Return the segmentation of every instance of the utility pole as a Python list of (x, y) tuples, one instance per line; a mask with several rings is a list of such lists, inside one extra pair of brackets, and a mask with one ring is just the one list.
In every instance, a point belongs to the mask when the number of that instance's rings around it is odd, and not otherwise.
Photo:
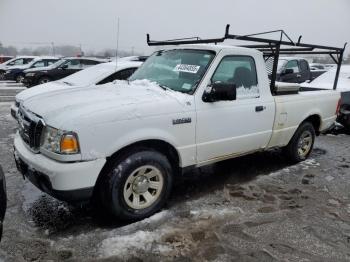
[(84, 56), (82, 49), (82, 45), (80, 42), (79, 46), (80, 52), (80, 56)]
[(117, 67), (118, 54), (119, 46), (119, 18), (118, 16), (117, 23), (117, 39), (116, 54), (116, 69)]
[(55, 58), (55, 47), (54, 42), (51, 42), (52, 50), (53, 55)]

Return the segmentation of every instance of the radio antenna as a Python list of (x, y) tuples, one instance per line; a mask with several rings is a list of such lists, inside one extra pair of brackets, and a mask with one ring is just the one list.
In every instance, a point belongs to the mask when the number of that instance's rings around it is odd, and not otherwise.
[(119, 46), (119, 16), (117, 19), (117, 39), (116, 54), (116, 71), (117, 69), (118, 54)]

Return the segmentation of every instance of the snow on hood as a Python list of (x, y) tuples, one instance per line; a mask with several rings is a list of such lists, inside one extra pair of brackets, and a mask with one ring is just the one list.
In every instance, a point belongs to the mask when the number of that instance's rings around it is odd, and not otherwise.
[[(111, 83), (90, 88), (80, 88), (66, 89), (59, 92), (47, 92), (24, 100), (23, 105), (26, 109), (36, 114), (41, 116), (48, 125), (58, 128), (72, 130), (77, 126), (79, 121), (91, 124), (95, 124), (104, 122), (119, 121), (162, 114), (167, 114), (184, 111), (186, 102), (194, 98), (190, 95), (172, 91), (165, 91), (157, 85), (148, 81), (135, 81), (129, 84), (125, 81), (118, 81)], [(159, 112), (159, 108), (162, 108), (162, 112)]]
[(26, 89), (16, 95), (16, 101), (18, 102), (22, 102), (27, 99), (31, 97), (50, 92), (53, 92), (62, 91), (66, 89), (73, 88), (77, 88), (77, 86), (70, 86), (62, 82), (56, 81), (52, 82), (50, 82), (32, 87), (33, 88)]

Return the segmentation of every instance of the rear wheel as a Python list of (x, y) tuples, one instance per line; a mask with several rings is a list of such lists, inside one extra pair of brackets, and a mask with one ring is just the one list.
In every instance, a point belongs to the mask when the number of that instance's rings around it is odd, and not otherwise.
[(48, 77), (41, 77), (38, 82), (40, 84), (44, 84), (49, 82), (52, 80)]
[(308, 122), (303, 122), (299, 127), (292, 138), (288, 145), (286, 146), (285, 151), (285, 152), (287, 156), (291, 161), (296, 163), (304, 160), (308, 158), (308, 157), (312, 151), (314, 143), (315, 137), (315, 130), (312, 124)]
[(110, 169), (104, 174), (98, 189), (102, 202), (109, 211), (116, 217), (123, 220), (139, 220), (148, 217), (161, 209), (165, 203), (170, 193), (172, 186), (172, 168), (167, 158), (159, 152), (146, 149), (138, 152), (135, 151), (128, 154), (121, 160), (117, 160), (112, 164)]

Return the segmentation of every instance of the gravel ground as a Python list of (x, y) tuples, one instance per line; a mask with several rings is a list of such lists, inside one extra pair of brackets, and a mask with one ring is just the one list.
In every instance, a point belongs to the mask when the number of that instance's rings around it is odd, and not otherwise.
[(289, 165), (279, 151), (266, 152), (218, 163), (192, 172), (177, 181), (168, 205), (159, 213), (140, 222), (129, 224), (122, 224), (94, 213), (89, 207), (73, 207), (52, 198), (42, 193), (20, 176), (15, 167), (12, 155), (12, 142), (16, 126), (9, 113), (10, 103), (0, 103), (0, 163), (6, 173), (8, 193), (8, 208), (4, 224), (4, 234), (0, 249), (0, 257), (7, 261), (56, 261), (60, 260), (75, 261), (191, 261), (350, 261), (350, 136), (344, 134), (320, 136), (317, 140), (314, 151), (309, 160), (296, 165)]

